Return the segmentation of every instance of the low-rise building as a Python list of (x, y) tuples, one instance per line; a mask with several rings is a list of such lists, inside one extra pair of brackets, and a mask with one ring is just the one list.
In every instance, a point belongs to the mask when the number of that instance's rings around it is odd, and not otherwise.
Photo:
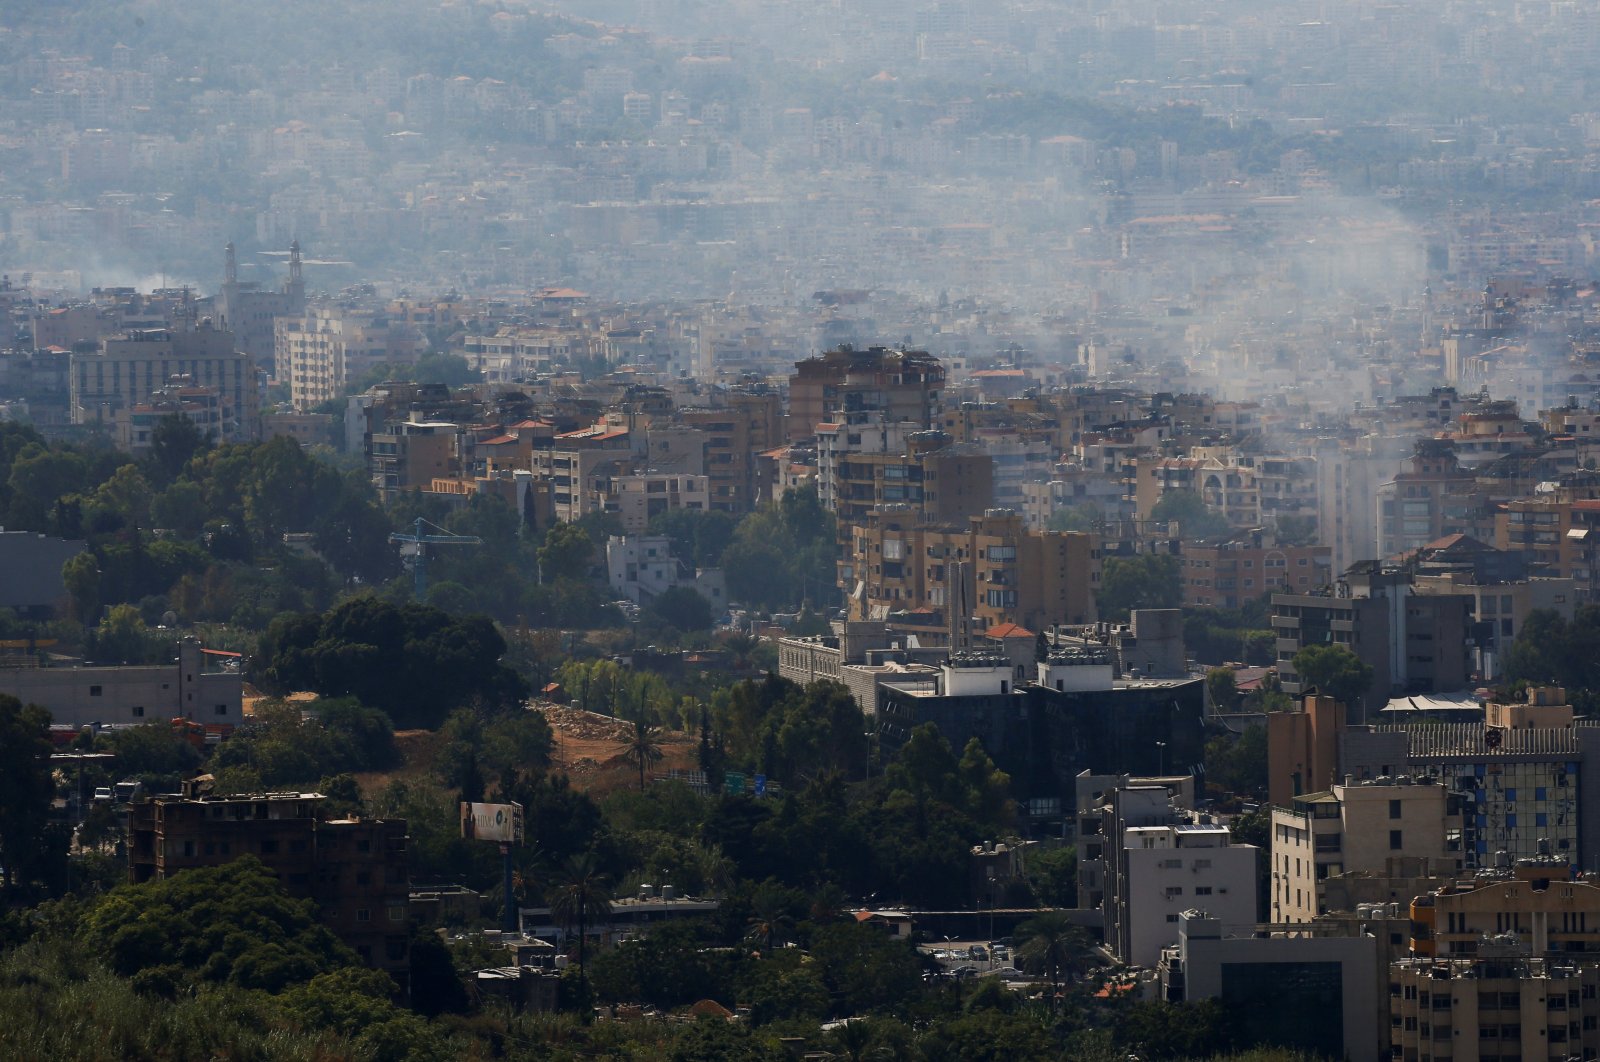
[(238, 666), (238, 654), (204, 650), (194, 638), (179, 642), (177, 661), (164, 665), (68, 666), (40, 666), (36, 657), (23, 666), (0, 668), (0, 691), (49, 710), (56, 724), (78, 727), (90, 724), (134, 725), (182, 718), (198, 724), (231, 727), (242, 723), (242, 676)]
[(248, 854), (260, 859), (292, 896), (315, 900), (321, 921), (369, 965), (393, 976), (403, 993), (409, 992), (410, 938), (407, 823), (402, 820), (321, 818), (326, 797), (316, 793), (282, 793), (211, 796), (197, 779), (180, 795), (160, 796), (131, 806), (128, 827), (130, 880), (134, 883), (166, 879), (185, 869), (218, 866)]

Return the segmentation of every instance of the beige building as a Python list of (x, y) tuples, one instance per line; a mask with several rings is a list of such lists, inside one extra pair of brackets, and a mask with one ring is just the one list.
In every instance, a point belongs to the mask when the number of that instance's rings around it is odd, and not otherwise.
[(428, 348), (427, 338), (414, 326), (381, 313), (336, 307), (314, 307), (299, 315), (278, 317), (275, 322), (274, 357), (277, 381), (288, 383), (293, 408), (302, 413), (343, 396), (348, 385), (381, 364), (413, 364)]
[(708, 510), (710, 501), (709, 477), (702, 475), (672, 474), (645, 472), (610, 476), (599, 488), (597, 501), (599, 510), (617, 516), (625, 533), (631, 535), (640, 534), (646, 529), (652, 517), (677, 509), (703, 512)]
[(1460, 869), (1460, 835), (1447, 821), (1449, 801), (1444, 785), (1408, 779), (1379, 780), (1336, 785), (1328, 791), (1296, 797), (1291, 806), (1272, 808), (1270, 915), (1274, 923), (1307, 922), (1328, 911), (1324, 881), (1345, 872), (1388, 873), (1399, 860), (1417, 861), (1434, 872)]
[(70, 380), (70, 405), (73, 424), (101, 424), (111, 429), (120, 413), (148, 403), (176, 376), (186, 377), (190, 386), (215, 390), (221, 404), (233, 412), (224, 427), (223, 442), (249, 441), (259, 436), (259, 387), (255, 364), (249, 355), (235, 350), (233, 334), (212, 326), (208, 319), (191, 328), (141, 330), (102, 340), (100, 351), (71, 355)]
[(82, 666), (14, 667), (0, 669), (0, 692), (48, 709), (55, 723), (77, 727), (93, 723), (135, 725), (184, 718), (200, 724), (238, 726), (242, 721), (242, 678), (235, 654), (214, 654), (203, 650), (199, 642), (187, 638), (179, 644), (179, 659), (172, 664), (144, 666)]

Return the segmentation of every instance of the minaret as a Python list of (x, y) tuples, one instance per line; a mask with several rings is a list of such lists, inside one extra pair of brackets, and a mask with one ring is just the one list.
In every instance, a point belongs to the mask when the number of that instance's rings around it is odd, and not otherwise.
[(304, 288), (301, 253), (299, 242), (297, 238), (290, 245), (289, 276), (285, 289), (292, 301), (292, 311), (297, 313), (304, 309)]
[(230, 240), (225, 247), (225, 264), (224, 283), (230, 285), (237, 283), (237, 265), (235, 244)]

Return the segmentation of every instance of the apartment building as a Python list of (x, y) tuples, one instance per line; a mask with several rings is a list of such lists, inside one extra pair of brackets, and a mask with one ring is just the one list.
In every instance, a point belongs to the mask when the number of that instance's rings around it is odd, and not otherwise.
[(1289, 806), (1274, 806), (1271, 811), (1270, 920), (1275, 923), (1304, 923), (1329, 912), (1324, 884), (1328, 878), (1351, 872), (1387, 876), (1397, 860), (1415, 861), (1428, 873), (1454, 873), (1462, 867), (1458, 803), (1442, 783), (1403, 776), (1347, 782), (1322, 792), (1296, 796)]
[[(1164, 822), (1124, 827), (1108, 868), (1106, 895), (1107, 941), (1123, 962), (1146, 967), (1156, 967), (1165, 948), (1177, 943), (1179, 919), (1182, 913), (1199, 905), (1224, 925), (1232, 927), (1252, 926), (1256, 916), (1256, 863), (1259, 852), (1254, 846), (1234, 843), (1227, 827), (1202, 821), (1181, 821), (1169, 806), (1153, 810), (1153, 817), (1168, 819)], [(1156, 798), (1164, 803), (1168, 798), (1166, 789), (1160, 787)]]
[(74, 425), (100, 424), (111, 431), (119, 414), (146, 404), (176, 376), (186, 378), (190, 386), (215, 390), (223, 407), (232, 412), (223, 424), (225, 442), (247, 441), (259, 437), (260, 388), (255, 364), (250, 355), (236, 350), (232, 333), (213, 326), (208, 319), (192, 327), (133, 331), (102, 341), (98, 352), (71, 354), (69, 407)]
[(762, 501), (771, 499), (758, 474), (758, 455), (773, 448), (783, 441), (782, 399), (774, 392), (754, 391), (743, 392), (735, 391), (719, 395), (720, 405), (705, 409), (693, 408), (680, 410), (675, 417), (676, 423), (698, 430), (704, 435), (704, 470), (709, 478), (710, 509), (737, 514), (751, 511)]
[(400, 491), (430, 489), (434, 480), (458, 477), (462, 472), (465, 438), (462, 428), (454, 422), (424, 420), (399, 422), (367, 436), (368, 468), (375, 486), (386, 499)]
[(1600, 728), (1574, 722), (1569, 705), (1540, 705), (1536, 715), (1514, 714), (1495, 717), (1498, 722), (1514, 720), (1522, 725), (1491, 725), (1487, 714), (1484, 721), (1346, 730), (1340, 739), (1342, 770), (1357, 779), (1406, 774), (1443, 783), (1452, 796), (1447, 842), (1459, 832), (1462, 864), (1467, 869), (1491, 867), (1502, 850), (1514, 859), (1536, 856), (1546, 844), (1555, 855), (1581, 867), (1600, 846), (1600, 799), (1583, 783), (1584, 765), (1600, 754)]
[(1055, 623), (1091, 623), (1096, 617), (1094, 594), (1100, 582), (1101, 551), (1095, 537), (1086, 533), (1029, 532), (1020, 515), (1011, 510), (992, 509), (961, 524), (926, 520), (908, 504), (878, 506), (867, 515), (864, 524), (852, 526), (852, 545), (840, 572), (851, 600), (852, 619), (882, 619), (892, 612), (930, 610), (949, 620), (955, 615), (963, 635), (1012, 622), (1036, 631)]
[(1321, 545), (1280, 545), (1269, 530), (1253, 530), (1218, 543), (1185, 543), (1180, 560), (1184, 607), (1236, 608), (1274, 592), (1306, 594), (1332, 583), (1332, 548)]
[(1472, 532), (1477, 511), (1483, 504), (1474, 473), (1460, 464), (1451, 441), (1438, 439), (1417, 440), (1414, 452), (1393, 479), (1379, 486), (1377, 494), (1377, 557), (1390, 558), (1418, 549), (1447, 535)]
[(274, 328), (274, 363), (277, 382), (288, 384), (293, 409), (304, 413), (343, 396), (351, 381), (358, 380), (379, 365), (412, 365), (428, 348), (428, 338), (415, 326), (377, 311), (335, 306), (317, 306), (297, 315), (276, 317)]
[(369, 965), (393, 976), (403, 993), (409, 990), (410, 954), (408, 847), (407, 825), (404, 820), (323, 819), (325, 796), (315, 793), (211, 795), (201, 783), (192, 781), (181, 795), (161, 796), (130, 806), (128, 829), (130, 882), (163, 880), (186, 869), (221, 865), (248, 854), (260, 859), (292, 896), (314, 900), (322, 922)]
[(1472, 653), (1469, 643), (1471, 598), (1463, 594), (1420, 595), (1412, 593), (1413, 573), (1368, 562), (1351, 567), (1328, 593), (1276, 593), (1272, 595), (1272, 621), (1276, 637), (1278, 669), (1285, 691), (1299, 694), (1303, 683), (1293, 670), (1293, 658), (1304, 646), (1342, 644), (1375, 670), (1373, 683), (1362, 703), (1349, 706), (1353, 719), (1361, 720), (1396, 694), (1457, 691), (1467, 687)]
[(817, 425), (833, 421), (838, 414), (869, 409), (882, 410), (891, 421), (911, 421), (922, 429), (932, 428), (940, 409), (945, 383), (945, 369), (939, 360), (926, 352), (872, 347), (862, 351), (844, 347), (799, 361), (789, 379), (789, 410), (785, 426), (789, 442), (813, 436)]
[(627, 472), (632, 468), (634, 442), (629, 431), (602, 424), (577, 431), (558, 434), (552, 440), (549, 449), (533, 449), (530, 459), (534, 478), (551, 482), (555, 517), (560, 522), (572, 522), (591, 512), (601, 511), (603, 489), (613, 476)]
[(616, 516), (624, 532), (631, 535), (643, 533), (653, 517), (674, 510), (704, 512), (710, 508), (711, 490), (709, 477), (702, 475), (668, 474), (651, 471), (613, 475), (600, 478), (596, 501), (598, 510)]

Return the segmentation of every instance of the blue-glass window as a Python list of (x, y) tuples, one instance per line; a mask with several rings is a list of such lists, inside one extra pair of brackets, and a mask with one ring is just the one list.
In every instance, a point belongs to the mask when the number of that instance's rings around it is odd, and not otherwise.
[(1515, 801), (1517, 798), (1517, 790), (1514, 788), (1509, 788), (1505, 790), (1505, 799), (1509, 801)]
[(1542, 827), (1548, 826), (1548, 814), (1541, 812), (1535, 813), (1535, 826)]
[(1506, 817), (1506, 824), (1508, 828), (1515, 828), (1517, 825), (1517, 814), (1508, 814)]
[(1539, 801), (1543, 801), (1547, 799), (1547, 791), (1546, 787), (1536, 787), (1535, 792), (1535, 800)]

